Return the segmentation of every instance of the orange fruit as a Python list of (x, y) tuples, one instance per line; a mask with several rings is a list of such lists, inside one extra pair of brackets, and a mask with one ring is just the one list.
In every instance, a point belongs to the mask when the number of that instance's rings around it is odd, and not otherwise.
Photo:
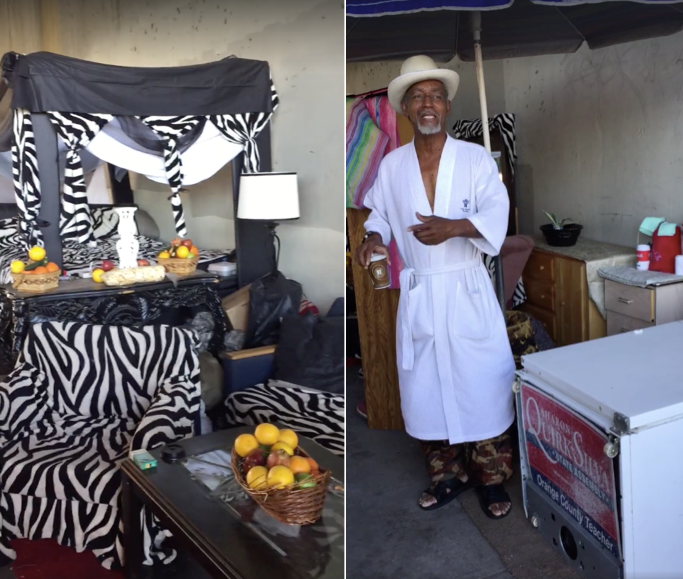
[(189, 253), (189, 249), (185, 246), (179, 246), (176, 250), (176, 257), (181, 258), (187, 258)]
[(311, 472), (311, 465), (305, 457), (297, 456), (293, 456), (290, 461), (290, 469), (295, 475), (301, 473), (307, 474)]
[(298, 437), (294, 431), (290, 429), (282, 429), (280, 431), (278, 441), (283, 442), (290, 446), (292, 449), (296, 449), (298, 445)]
[(313, 459), (309, 457), (305, 459), (310, 463), (310, 471), (311, 473), (315, 473), (319, 472), (319, 466), (317, 462)]
[(278, 440), (279, 434), (279, 430), (274, 424), (264, 423), (258, 425), (254, 431), (254, 435), (259, 444), (266, 446), (274, 445)]
[(257, 448), (258, 448), (259, 444), (257, 440), (253, 435), (249, 434), (242, 434), (236, 438), (234, 445), (235, 450), (240, 457), (245, 457), (252, 451)]
[(47, 271), (50, 272), (56, 272), (60, 270), (59, 266), (55, 263), (53, 262), (49, 262), (46, 266)]
[(48, 269), (47, 268), (43, 266), (39, 266), (33, 270), (35, 274), (43, 274), (48, 273)]
[(196, 246), (192, 246), (190, 249), (190, 253), (191, 253), (195, 256), (197, 256), (199, 253), (199, 251), (197, 247)]
[(267, 482), (269, 487), (274, 488), (282, 488), (294, 483), (294, 474), (287, 466), (277, 465), (270, 469), (267, 476)]

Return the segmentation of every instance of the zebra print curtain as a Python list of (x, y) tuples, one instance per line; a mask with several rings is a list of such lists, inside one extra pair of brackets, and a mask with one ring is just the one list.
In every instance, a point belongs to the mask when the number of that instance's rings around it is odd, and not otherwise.
[(30, 112), (24, 109), (15, 109), (13, 119), (12, 168), (15, 197), (19, 213), (19, 230), (21, 243), (25, 245), (24, 249), (28, 250), (32, 245), (42, 245), (42, 233), (37, 225), (41, 199), (35, 141)]
[[(161, 138), (164, 148), (164, 160), (168, 181), (172, 191), (171, 201), (176, 231), (181, 238), (188, 234), (180, 194), (183, 179), (182, 164), (177, 141), (202, 122), (211, 121), (227, 140), (244, 147), (245, 162), (243, 168), (244, 173), (259, 172), (260, 158), (256, 138), (267, 125), (274, 113), (253, 113), (198, 116), (146, 116), (138, 118)], [(60, 235), (63, 240), (71, 239), (81, 244), (95, 244), (80, 153), (114, 116), (110, 114), (88, 114), (61, 112), (47, 112), (48, 116), (57, 133), (67, 146), (67, 158), (60, 218)], [(23, 109), (14, 109), (14, 140), (12, 148), (13, 181), (18, 209), (21, 238), (27, 249), (34, 245), (43, 245), (42, 235), (37, 223), (41, 202), (40, 183), (36, 153), (36, 146), (30, 112)], [(271, 79), (271, 99), (273, 112), (279, 106), (279, 100)]]
[(197, 126), (202, 119), (194, 116), (177, 116), (171, 117), (155, 116), (137, 117), (162, 139), (164, 148), (164, 158), (167, 178), (172, 191), (171, 202), (176, 232), (178, 236), (184, 237), (188, 234), (180, 194), (183, 179), (182, 166), (178, 145), (178, 140)]
[(66, 162), (60, 218), (60, 235), (63, 240), (74, 240), (81, 244), (88, 244), (92, 246), (96, 245), (87, 197), (87, 192), (80, 154), (80, 150), (86, 147), (103, 127), (112, 119), (114, 115), (104, 114), (92, 114), (48, 112), (48, 117), (59, 136), (67, 146)]
[[(514, 177), (517, 155), (516, 150), (515, 127), (515, 118), (514, 114), (500, 114), (489, 119), (489, 130), (498, 129), (502, 136), (507, 155), (508, 163), (512, 176)], [(473, 138), (483, 135), (483, 124), (480, 118), (476, 120), (465, 120), (457, 121), (452, 127), (455, 138), (460, 139)]]
[(266, 126), (279, 104), (279, 99), (271, 77), (271, 93), (272, 113), (248, 113), (244, 114), (208, 116), (207, 119), (218, 128), (228, 141), (244, 146), (244, 156), (243, 173), (258, 173), (260, 168), (260, 157), (255, 139)]

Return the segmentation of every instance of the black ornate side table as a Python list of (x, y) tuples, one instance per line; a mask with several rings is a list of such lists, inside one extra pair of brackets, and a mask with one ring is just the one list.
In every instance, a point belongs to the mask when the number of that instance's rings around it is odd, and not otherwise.
[(98, 324), (112, 324), (130, 326), (153, 323), (173, 308), (205, 308), (211, 313), (215, 321), (211, 350), (218, 354), (229, 326), (218, 293), (219, 277), (200, 271), (190, 275), (179, 277), (177, 283), (168, 279), (161, 282), (118, 287), (108, 287), (88, 279), (61, 281), (59, 288), (40, 294), (18, 292), (8, 285), (0, 286), (0, 374), (8, 374), (14, 366), (31, 322), (46, 319), (64, 321), (79, 321)]

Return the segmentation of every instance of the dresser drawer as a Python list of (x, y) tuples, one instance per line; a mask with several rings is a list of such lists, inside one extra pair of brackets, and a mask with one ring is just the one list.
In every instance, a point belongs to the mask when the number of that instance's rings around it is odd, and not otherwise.
[(555, 312), (555, 287), (553, 282), (537, 280), (530, 277), (524, 285), (528, 302), (533, 305), (542, 308), (551, 312)]
[(607, 311), (607, 335), (610, 336), (635, 330), (651, 327), (656, 324), (652, 321), (646, 321), (634, 318), (611, 311)]
[(640, 320), (651, 322), (655, 321), (655, 293), (652, 289), (630, 286), (609, 280), (605, 280), (605, 307), (608, 311), (617, 313)]
[(528, 260), (523, 273), (526, 276), (540, 280), (553, 281), (555, 280), (554, 256), (545, 252), (537, 251), (533, 251)]

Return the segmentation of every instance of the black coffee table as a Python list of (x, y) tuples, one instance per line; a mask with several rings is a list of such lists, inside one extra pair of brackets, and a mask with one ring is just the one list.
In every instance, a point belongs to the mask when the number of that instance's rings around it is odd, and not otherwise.
[[(201, 481), (201, 477), (188, 471), (188, 460), (168, 464), (161, 459), (161, 448), (150, 452), (158, 461), (157, 469), (142, 471), (129, 458), (122, 462), (124, 539), (127, 579), (136, 579), (142, 576), (142, 542), (139, 515), (142, 504), (147, 505), (176, 539), (202, 566), (213, 577), (235, 579), (342, 579), (344, 575), (344, 460), (312, 441), (300, 437), (300, 446), (323, 467), (332, 471), (333, 480), (328, 491), (323, 516), (316, 524), (298, 527), (280, 524), (267, 515), (244, 493), (234, 480), (228, 480), (214, 492)], [(253, 427), (241, 427), (181, 441), (188, 458), (200, 456), (212, 451), (224, 450), (229, 452), (238, 434), (253, 432)], [(199, 461), (190, 460), (196, 467)]]

